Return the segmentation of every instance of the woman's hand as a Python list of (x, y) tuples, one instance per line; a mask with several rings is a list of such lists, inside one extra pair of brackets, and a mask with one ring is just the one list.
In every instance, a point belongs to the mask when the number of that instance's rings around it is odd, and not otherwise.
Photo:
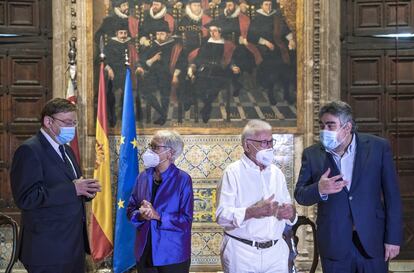
[(145, 200), (144, 199), (141, 203), (141, 207), (139, 209), (140, 212), (143, 218), (143, 219), (148, 220), (152, 220), (152, 219), (160, 221), (160, 216), (159, 214), (154, 208), (151, 203)]

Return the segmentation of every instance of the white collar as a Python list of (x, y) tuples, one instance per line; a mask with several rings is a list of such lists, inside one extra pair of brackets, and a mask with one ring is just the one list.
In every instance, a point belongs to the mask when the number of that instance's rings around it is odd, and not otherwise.
[(114, 37), (111, 38), (111, 39), (120, 43), (125, 43), (130, 41), (132, 39), (130, 37), (126, 37), (128, 38), (124, 41), (119, 40), (116, 36)]
[(162, 46), (168, 44), (175, 41), (174, 40), (174, 39), (170, 37), (168, 40), (162, 43), (160, 43), (156, 40), (155, 39), (155, 43), (159, 45), (160, 46)]
[(185, 11), (188, 17), (193, 20), (196, 21), (200, 21), (203, 15), (203, 10), (200, 11), (202, 12), (198, 15), (195, 15), (191, 10), (189, 4), (187, 4), (186, 7)]
[(226, 13), (227, 9), (224, 9), (224, 12), (225, 18), (229, 18), (233, 19), (239, 16), (240, 12), (240, 8), (238, 6), (235, 11), (232, 14), (228, 15)]
[[(59, 145), (61, 145), (61, 144), (56, 142), (44, 129), (43, 126), (40, 130), (40, 131), (51, 145), (57, 153), (59, 150)], [(60, 151), (58, 154), (60, 155)]]
[(219, 40), (214, 40), (210, 37), (207, 42), (209, 43), (220, 44), (224, 44), (224, 39), (222, 38)]
[(263, 11), (263, 9), (258, 9), (257, 12), (258, 13), (264, 16), (271, 16), (275, 14), (276, 12), (277, 11), (273, 9), (269, 14)]
[(127, 19), (129, 16), (121, 12), (118, 7), (115, 7), (114, 9), (114, 13), (119, 17), (125, 19)]
[(154, 15), (153, 9), (151, 7), (149, 11), (150, 16), (154, 19), (160, 19), (164, 17), (167, 11), (166, 7), (164, 6), (161, 10), (161, 11)]

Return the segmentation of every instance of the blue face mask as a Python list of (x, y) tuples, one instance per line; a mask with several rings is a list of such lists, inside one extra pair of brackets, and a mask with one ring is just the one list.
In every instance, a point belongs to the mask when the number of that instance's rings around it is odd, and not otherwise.
[(322, 130), (320, 132), (320, 140), (324, 147), (328, 150), (333, 150), (340, 146), (344, 141), (345, 139), (344, 137), (342, 140), (338, 140), (338, 131), (342, 129), (345, 125), (344, 125), (336, 131)]
[(73, 139), (75, 135), (76, 129), (75, 127), (60, 127), (60, 131), (59, 135), (56, 136), (56, 138), (59, 142), (61, 144), (65, 144), (69, 142)]

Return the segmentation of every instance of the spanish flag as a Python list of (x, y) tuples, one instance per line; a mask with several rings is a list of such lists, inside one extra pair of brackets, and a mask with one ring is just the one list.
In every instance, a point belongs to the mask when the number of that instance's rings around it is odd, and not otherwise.
[(100, 181), (102, 189), (92, 201), (91, 230), (91, 245), (92, 257), (95, 262), (102, 260), (111, 254), (113, 250), (112, 200), (111, 184), (110, 177), (110, 159), (108, 135), (107, 114), (106, 108), (107, 106), (105, 89), (104, 70), (104, 64), (102, 61), (100, 69), (99, 88), (97, 113), (96, 130), (96, 141), (95, 148), (96, 154), (94, 174), (94, 178)]

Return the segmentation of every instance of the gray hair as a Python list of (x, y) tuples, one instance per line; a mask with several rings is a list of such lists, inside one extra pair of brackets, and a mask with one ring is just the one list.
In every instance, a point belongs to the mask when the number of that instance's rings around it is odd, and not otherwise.
[(328, 114), (327, 113), (339, 118), (340, 122), (340, 124), (342, 127), (345, 123), (350, 122), (352, 126), (351, 132), (355, 132), (357, 128), (357, 127), (354, 120), (353, 119), (353, 114), (351, 106), (345, 102), (341, 101), (337, 100), (339, 101), (333, 101), (323, 106), (322, 107), (319, 112), (319, 120), (324, 114)]
[(181, 154), (183, 150), (184, 144), (183, 140), (180, 134), (177, 132), (173, 130), (159, 130), (158, 132), (157, 130), (152, 138), (153, 139), (155, 138), (161, 141), (164, 145), (169, 147), (174, 151), (173, 156), (173, 160), (177, 159)]
[(241, 135), (241, 139), (242, 145), (245, 141), (245, 140), (254, 136), (259, 132), (266, 131), (271, 131), (272, 129), (271, 125), (268, 123), (264, 121), (256, 119), (253, 119), (248, 122), (244, 128)]

